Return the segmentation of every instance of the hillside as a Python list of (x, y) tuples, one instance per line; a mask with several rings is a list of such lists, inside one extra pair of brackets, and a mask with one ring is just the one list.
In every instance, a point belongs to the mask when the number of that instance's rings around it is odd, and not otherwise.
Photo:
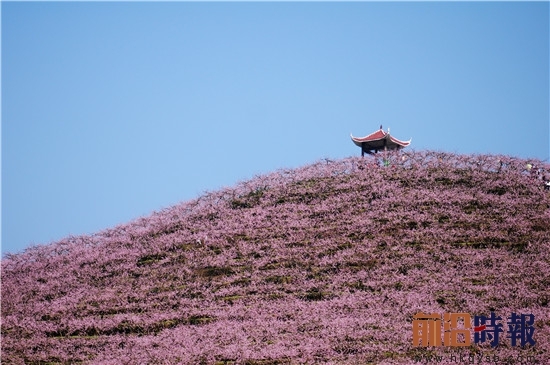
[(464, 156), (433, 151), (390, 154), (390, 166), (373, 157), (325, 160), (297, 169), (274, 172), (178, 205), (94, 235), (69, 238), (3, 258), (1, 271), (2, 364), (271, 364), (407, 364), (429, 355), (451, 356), (456, 347), (424, 348), (412, 347), (412, 318), (418, 312), (436, 313), (459, 312), (488, 315), (493, 311), (504, 318), (513, 313), (534, 314), (536, 346), (512, 346), (504, 332), (495, 350), (487, 343), (460, 349), (466, 358), (471, 354), (550, 363), (550, 194), (525, 168), (528, 161), (504, 156)]

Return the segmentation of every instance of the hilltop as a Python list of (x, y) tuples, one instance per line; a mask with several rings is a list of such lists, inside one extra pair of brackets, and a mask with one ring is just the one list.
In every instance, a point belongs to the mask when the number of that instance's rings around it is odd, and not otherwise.
[(533, 314), (536, 346), (514, 347), (503, 332), (500, 345), (494, 350), (487, 343), (463, 349), (463, 354), (499, 355), (500, 359), (532, 358), (542, 364), (550, 362), (550, 196), (541, 182), (524, 169), (527, 163), (544, 164), (507, 156), (461, 155), (430, 151), (389, 154), (385, 164), (381, 156), (320, 161), (302, 168), (276, 171), (200, 197), (93, 235), (70, 237), (52, 244), (34, 247), (2, 259), (2, 364), (271, 364), (408, 364), (420, 356), (451, 355), (452, 347), (424, 348), (412, 347), (412, 317), (419, 312), (436, 313), (459, 312), (484, 315), (494, 312), (504, 318), (513, 313)]

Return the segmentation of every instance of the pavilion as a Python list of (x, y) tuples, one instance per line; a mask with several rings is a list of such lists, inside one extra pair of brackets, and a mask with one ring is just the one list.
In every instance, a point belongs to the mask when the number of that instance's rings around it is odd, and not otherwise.
[(411, 140), (407, 141), (402, 141), (391, 136), (389, 127), (387, 132), (382, 129), (382, 125), (380, 125), (380, 129), (366, 136), (361, 138), (355, 137), (352, 134), (351, 137), (352, 141), (361, 149), (362, 157), (365, 153), (369, 154), (376, 153), (381, 150), (383, 151), (400, 149), (408, 146), (411, 142)]

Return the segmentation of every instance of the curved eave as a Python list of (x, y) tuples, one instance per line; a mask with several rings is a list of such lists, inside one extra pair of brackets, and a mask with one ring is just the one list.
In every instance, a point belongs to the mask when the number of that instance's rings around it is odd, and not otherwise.
[(406, 147), (411, 144), (412, 138), (408, 141), (402, 141), (381, 130), (380, 130), (365, 137), (359, 138), (354, 136), (350, 134), (352, 140), (356, 146), (360, 147), (364, 146), (368, 148), (370, 147), (374, 149), (384, 146), (383, 140), (386, 139), (386, 146), (389, 147), (395, 146)]
[(411, 143), (412, 139), (411, 139), (408, 141), (402, 141), (395, 138), (391, 136), (389, 136), (392, 142), (403, 147), (407, 147)]

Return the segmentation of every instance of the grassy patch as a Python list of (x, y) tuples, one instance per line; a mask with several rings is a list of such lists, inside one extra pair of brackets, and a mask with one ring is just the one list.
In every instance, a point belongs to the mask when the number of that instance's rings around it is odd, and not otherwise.
[(333, 296), (330, 293), (322, 291), (318, 288), (311, 288), (306, 292), (301, 295), (300, 296), (301, 299), (307, 301), (319, 301), (331, 298)]
[(206, 266), (208, 267), (200, 268), (195, 270), (196, 274), (202, 277), (210, 278), (214, 277), (223, 276), (229, 276), (233, 274), (234, 274), (234, 272), (232, 268), (227, 266), (225, 267), (213, 266)]
[(270, 276), (265, 279), (266, 283), (283, 284), (289, 284), (293, 282), (293, 277), (291, 276), (280, 276), (276, 275), (274, 276)]
[(230, 201), (230, 205), (232, 209), (238, 209), (251, 208), (260, 204), (261, 199), (263, 196), (266, 188), (259, 188), (246, 194), (234, 199)]
[(505, 248), (512, 251), (519, 252), (524, 252), (528, 245), (526, 242), (509, 242), (505, 241), (501, 242), (494, 240), (496, 241), (465, 242), (458, 242), (452, 243), (452, 246), (457, 247), (461, 247), (478, 249), (493, 248)]
[(243, 298), (243, 296), (241, 295), (228, 295), (230, 296), (221, 297), (222, 301), (232, 304), (236, 301)]
[(150, 255), (146, 255), (139, 258), (137, 262), (137, 266), (151, 265), (162, 260), (166, 257), (166, 254), (152, 254)]
[(347, 262), (346, 261), (345, 266), (355, 273), (363, 270), (368, 271), (374, 269), (377, 265), (378, 263), (376, 259), (368, 259), (370, 260), (366, 260)]
[(215, 321), (215, 318), (210, 316), (204, 315), (195, 315), (197, 316), (192, 316), (188, 318), (188, 324), (193, 325), (204, 325), (212, 322)]

